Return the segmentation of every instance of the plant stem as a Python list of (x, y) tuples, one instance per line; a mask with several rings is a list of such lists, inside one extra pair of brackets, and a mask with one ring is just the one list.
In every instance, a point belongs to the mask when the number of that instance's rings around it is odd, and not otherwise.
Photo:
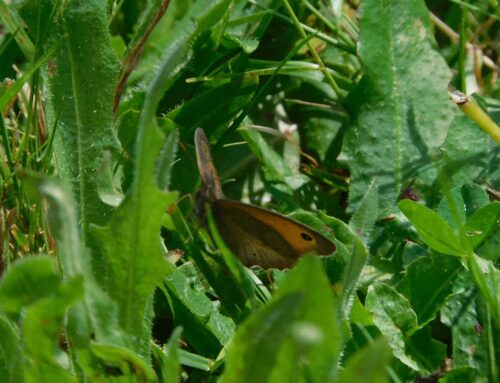
[[(308, 47), (310, 52), (319, 66), (327, 81), (330, 85), (338, 97), (339, 101), (343, 101), (343, 97), (340, 89), (333, 77), (329, 72), (318, 53), (311, 44), (309, 40), (306, 43)], [(283, 5), (284, 5), (300, 35), (303, 39), (307, 39), (307, 36), (300, 22), (294, 12), (288, 1), (289, 0), (282, 0)]]
[(450, 96), (452, 99), (468, 117), (472, 120), (483, 130), (492, 137), (495, 142), (500, 146), (500, 128), (491, 118), (475, 101), (471, 99), (466, 95), (458, 91), (453, 91), (455, 92), (450, 92)]

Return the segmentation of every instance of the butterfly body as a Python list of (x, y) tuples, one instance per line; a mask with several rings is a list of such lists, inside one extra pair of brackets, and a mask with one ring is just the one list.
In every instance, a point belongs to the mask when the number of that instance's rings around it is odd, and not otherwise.
[(209, 203), (218, 230), (225, 242), (233, 252), (246, 266), (258, 265), (264, 268), (291, 268), (298, 258), (308, 253), (314, 253), (320, 255), (331, 255), (336, 249), (335, 244), (321, 234), (303, 224), (279, 214), (266, 209), (225, 198), (210, 153), (208, 142), (202, 129), (197, 129), (195, 135), (195, 142), (198, 165), (203, 184), (200, 195), (203, 203)]

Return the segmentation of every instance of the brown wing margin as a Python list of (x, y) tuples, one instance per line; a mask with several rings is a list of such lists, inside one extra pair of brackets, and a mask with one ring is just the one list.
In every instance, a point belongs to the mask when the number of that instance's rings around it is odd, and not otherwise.
[(195, 138), (194, 138), (198, 168), (202, 180), (205, 197), (209, 200), (224, 199), (224, 194), (222, 190), (220, 180), (214, 165), (210, 151), (210, 147), (206, 136), (202, 128), (197, 128), (195, 132)]

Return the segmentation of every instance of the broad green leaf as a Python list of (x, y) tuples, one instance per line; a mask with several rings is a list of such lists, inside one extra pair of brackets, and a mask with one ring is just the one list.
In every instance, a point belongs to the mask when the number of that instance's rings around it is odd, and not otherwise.
[(226, 367), (220, 381), (224, 383), (228, 382), (241, 381), (245, 382), (254, 381), (264, 382), (268, 381), (273, 368), (276, 357), (285, 340), (290, 336), (292, 319), (294, 320), (303, 302), (303, 294), (296, 292), (275, 299), (251, 317), (239, 327), (229, 347), (226, 362)]
[(417, 316), (417, 322), (420, 327), (433, 320), (439, 312), (449, 295), (453, 292), (456, 279), (459, 272), (464, 269), (457, 258), (439, 254), (434, 255), (420, 258), (407, 266), (405, 276), (396, 284), (396, 289), (408, 299), (413, 310)]
[[(58, 43), (59, 48), (45, 74), (48, 87), (49, 126), (57, 125), (56, 139), (54, 143), (55, 162), (59, 175), (71, 183), (73, 195), (77, 202), (78, 215), (83, 232), (82, 240), (90, 249), (95, 242), (88, 238), (90, 225), (106, 223), (112, 208), (103, 203), (97, 192), (97, 177), (102, 185), (106, 182), (107, 172), (105, 161), (105, 152), (117, 152), (118, 142), (112, 129), (112, 100), (118, 72), (118, 63), (109, 43), (109, 38), (106, 3), (98, 0), (82, 1), (61, 2), (49, 42)], [(97, 261), (97, 255), (93, 253), (93, 261)]]
[(199, 353), (205, 355), (209, 355), (215, 358), (223, 346), (228, 342), (234, 331), (235, 324), (228, 318), (220, 314), (210, 299), (203, 293), (192, 288), (188, 279), (181, 271), (177, 270), (168, 275), (164, 280), (163, 284), (172, 310), (175, 325), (181, 326), (185, 329), (184, 336), (191, 346)]
[(405, 354), (405, 334), (417, 327), (417, 318), (410, 305), (407, 299), (390, 286), (380, 283), (376, 283), (370, 287), (366, 299), (366, 308), (372, 312), (374, 321), (381, 332), (386, 336), (387, 340), (393, 351), (394, 356), (413, 369), (419, 370), (418, 362)]
[(376, 283), (369, 288), (366, 300), (366, 306), (373, 314), (374, 322), (380, 331), (386, 336), (387, 340), (393, 351), (393, 355), (397, 358), (404, 364), (416, 371), (427, 373), (439, 367), (445, 356), (445, 346), (433, 340), (430, 336), (430, 329), (426, 327), (417, 331), (417, 316), (410, 306), (410, 302), (393, 288), (387, 285), (380, 283)]
[(53, 259), (46, 256), (39, 256), (37, 257), (28, 257), (17, 261), (9, 271), (5, 273), (0, 281), (0, 309), (6, 313), (19, 315), (24, 307), (28, 306), (41, 299), (52, 295), (58, 287), (60, 283), (60, 277), (56, 274)]
[[(288, 347), (284, 345), (277, 356), (273, 370), (268, 380), (269, 382), (276, 383), (287, 383), (289, 382), (304, 383), (306, 378), (301, 374), (300, 357), (300, 351), (293, 347)], [(307, 327), (302, 329), (307, 331)]]
[(465, 114), (460, 114), (455, 116), (452, 122), (443, 146), (444, 171), (451, 185), (461, 185), (470, 183), (475, 181), (495, 184), (499, 181), (498, 160), (500, 153), (500, 147), (472, 121)]
[(166, 115), (173, 120), (177, 125), (181, 127), (180, 131), (181, 137), (185, 140), (191, 140), (194, 134), (195, 129), (199, 127), (203, 127), (209, 137), (213, 135), (220, 136), (224, 128), (234, 119), (236, 115), (250, 100), (256, 90), (258, 85), (258, 81), (256, 77), (250, 77), (239, 80), (227, 81), (219, 86), (209, 88), (205, 91), (200, 91), (197, 96), (186, 102)]
[(357, 209), (349, 221), (349, 225), (353, 231), (355, 233), (360, 236), (363, 240), (368, 241), (369, 238), (378, 217), (378, 189), (376, 183), (372, 182), (366, 191)]
[(451, 329), (452, 339), (452, 356), (454, 368), (462, 368), (469, 367), (475, 369), (478, 381), (487, 381), (490, 372), (488, 334), (481, 323), (485, 324), (484, 317), (480, 312), (479, 307), (479, 297), (477, 291), (474, 287), (469, 274), (465, 270), (456, 277), (456, 287), (457, 293), (449, 298), (441, 313), (441, 321)]
[(462, 246), (459, 240), (453, 231), (443, 218), (430, 209), (420, 204), (410, 200), (406, 199), (399, 202), (398, 206), (408, 219), (415, 227), (417, 231), (426, 244), (433, 249), (442, 253), (457, 256), (463, 256), (466, 251)]
[(245, 381), (272, 382), (272, 376), (280, 376), (283, 368), (283, 373), (290, 373), (290, 364), (276, 363), (283, 353), (301, 359), (305, 366), (297, 371), (297, 380), (302, 376), (318, 382), (332, 380), (336, 371), (337, 360), (340, 354), (341, 336), (336, 314), (336, 304), (320, 262), (317, 257), (303, 257), (294, 269), (290, 271), (269, 303), (246, 320), (237, 330), (228, 350), (226, 368), (221, 380), (222, 382)]
[[(12, 342), (17, 340), (20, 347), (17, 354), (18, 371), (9, 371), (11, 380), (23, 373), (23, 381), (30, 382), (76, 382), (76, 377), (72, 375), (69, 366), (69, 355), (63, 352), (58, 346), (58, 340), (67, 309), (83, 297), (83, 281), (81, 277), (70, 278), (67, 282), (62, 283), (56, 272), (54, 258), (43, 256), (31, 256), (16, 262), (2, 280), (0, 284), (0, 305), (10, 313), (23, 313), (19, 316), (20, 334), (16, 335), (13, 328), (2, 318), (2, 351), (9, 347), (9, 358), (15, 356), (17, 346)], [(14, 361), (10, 360), (8, 368), (12, 369)], [(3, 360), (8, 363), (8, 358)]]
[[(461, 185), (450, 190), (446, 198), (442, 198), (436, 210), (439, 215), (444, 218), (453, 229), (458, 231), (463, 224), (465, 223), (466, 219), (476, 212), (481, 207), (489, 203), (488, 193), (480, 186), (475, 184), (469, 185)], [(454, 206), (449, 206), (450, 202)], [(445, 177), (449, 177), (447, 173)]]
[(331, 380), (335, 376), (343, 339), (339, 322), (337, 318), (338, 303), (332, 291), (319, 257), (303, 257), (293, 270), (289, 272), (272, 299), (298, 292), (304, 293), (304, 303), (298, 313), (292, 336), (292, 342), (296, 353), (307, 360), (307, 371), (302, 371), (305, 377), (309, 377), (314, 381), (320, 382)]
[(140, 117), (135, 144), (133, 181), (124, 200), (111, 217), (106, 226), (94, 227), (93, 231), (105, 254), (102, 259), (107, 275), (106, 290), (119, 306), (121, 325), (132, 341), (134, 350), (144, 357), (149, 356), (151, 324), (151, 311), (152, 295), (156, 286), (160, 285), (164, 277), (174, 269), (165, 259), (160, 238), (161, 220), (170, 202), (166, 193), (159, 190), (156, 180), (155, 166), (165, 138), (153, 122), (157, 106), (163, 95), (166, 85), (171, 78), (179, 56), (187, 49), (185, 41), (178, 40), (170, 49), (168, 58), (164, 62), (148, 89)]
[(481, 382), (478, 380), (476, 371), (470, 367), (461, 367), (457, 368), (454, 368), (438, 381), (438, 383), (460, 383)]
[[(318, 110), (312, 107), (311, 110), (300, 111), (304, 114), (303, 118), (305, 123), (304, 130), (307, 138), (306, 142), (309, 150), (317, 152), (319, 158), (320, 158), (326, 165), (331, 158), (336, 158), (341, 148), (343, 135), (341, 129), (342, 125), (337, 116), (333, 111), (327, 110)], [(321, 101), (322, 99), (317, 100)]]
[[(107, 344), (93, 343), (90, 347), (91, 351), (102, 360), (106, 364), (106, 368), (115, 370), (116, 377), (116, 381), (122, 382), (155, 383), (157, 382), (157, 378), (151, 366), (131, 350)], [(114, 377), (110, 374), (106, 381), (115, 381)], [(120, 373), (116, 372), (118, 369)]]
[(50, 296), (41, 299), (26, 308), (22, 321), (22, 334), (23, 351), (25, 355), (24, 382), (78, 382), (69, 367), (69, 355), (63, 352), (58, 346), (58, 339), (61, 334), (61, 327), (68, 308), (83, 296), (83, 281), (81, 277), (74, 277), (64, 283), (60, 283)]
[[(333, 233), (336, 239), (340, 242), (344, 244), (348, 248), (352, 248), (359, 239), (359, 238), (351, 229), (345, 222), (338, 218), (332, 217), (334, 216), (329, 216), (319, 211), (319, 216), (321, 219)], [(333, 234), (329, 233), (330, 237)]]
[(355, 294), (353, 301), (352, 307), (351, 308), (349, 320), (352, 324), (356, 324), (364, 326), (373, 326), (373, 318), (371, 314), (361, 302), (358, 296)]
[(294, 190), (297, 190), (309, 181), (308, 177), (300, 173), (298, 168), (291, 167), (264, 139), (257, 131), (249, 129), (240, 130), (241, 135), (247, 142), (252, 151), (263, 164), (263, 170), (266, 181), (279, 192), (289, 196), (293, 196)]
[[(168, 190), (170, 184), (172, 167), (175, 161), (175, 157), (177, 152), (177, 142), (179, 138), (179, 134), (177, 130), (172, 130), (168, 135), (162, 148), (158, 159), (156, 165), (156, 176), (159, 189), (164, 191)], [(172, 122), (168, 120), (167, 124), (172, 127)]]
[(24, 185), (28, 188), (34, 188), (36, 193), (48, 203), (48, 216), (49, 224), (58, 246), (58, 254), (63, 278), (68, 279), (81, 274), (84, 278), (84, 299), (82, 303), (75, 304), (70, 311), (68, 327), (70, 336), (75, 348), (87, 348), (93, 336), (98, 341), (107, 342), (117, 345), (126, 345), (126, 338), (119, 328), (118, 317), (118, 311), (115, 303), (107, 296), (103, 292), (96, 282), (94, 277), (89, 253), (81, 242), (76, 211), (76, 204), (64, 184), (56, 179), (31, 174), (26, 177)]
[[(353, 250), (360, 238), (355, 235), (347, 224), (341, 220), (337, 218), (329, 216), (319, 211), (319, 217), (327, 227), (327, 229), (333, 231), (334, 237), (333, 239), (331, 233), (326, 235), (335, 242), (337, 249), (333, 257), (321, 257), (325, 265), (325, 270), (331, 284), (335, 284), (342, 281), (347, 266), (351, 260)], [(343, 307), (344, 303), (338, 305)]]
[(11, 321), (2, 314), (0, 314), (0, 381), (7, 383), (14, 383), (22, 381), (22, 368), (23, 358), (20, 340), (20, 335), (18, 330)]
[(427, 326), (419, 330), (410, 334), (409, 335), (405, 342), (405, 346), (408, 354), (413, 358), (418, 361), (420, 367), (426, 374), (432, 371), (438, 370), (445, 360), (447, 347), (445, 344), (433, 339), (431, 326)]
[(499, 296), (500, 286), (500, 272), (491, 261), (483, 259), (473, 253), (469, 253), (466, 258), (467, 262), (467, 267), (472, 277), (474, 282), (485, 300), (491, 315), (496, 322), (496, 325), (500, 325), (500, 300)]
[(391, 351), (383, 337), (382, 337), (371, 344), (360, 350), (347, 360), (344, 368), (335, 382), (342, 383), (360, 382), (373, 383), (381, 383), (389, 381), (387, 371), (388, 366), (391, 359)]
[(121, 327), (134, 339), (134, 349), (145, 356), (149, 347), (150, 322), (145, 320), (147, 306), (155, 287), (160, 284), (162, 279), (169, 270), (168, 264), (164, 258), (160, 240), (161, 219), (169, 202), (165, 194), (158, 190), (155, 180), (154, 168), (157, 154), (163, 141), (163, 137), (154, 126), (143, 127), (149, 131), (145, 136), (144, 147), (139, 150), (147, 149), (147, 154), (143, 156), (141, 164), (136, 166), (136, 173), (131, 192), (113, 214), (105, 227), (95, 227), (94, 234), (104, 250), (105, 256), (102, 261), (106, 266), (106, 290), (119, 306)]
[(473, 250), (491, 235), (498, 235), (500, 227), (500, 202), (493, 202), (477, 210), (474, 214), (467, 218), (464, 228), (469, 242), (472, 246)]
[(445, 197), (442, 198), (439, 204), (436, 209), (436, 213), (444, 219), (448, 224), (455, 232), (459, 232), (460, 227), (464, 224), (466, 219), (467, 215), (466, 207), (461, 187), (457, 187), (445, 193)]
[(447, 89), (450, 78), (450, 72), (444, 60), (433, 47), (428, 11), (423, 0), (414, 1), (410, 3), (393, 0), (370, 0), (361, 2), (359, 54), (364, 66), (362, 80), (349, 96), (348, 101), (354, 112), (353, 124), (348, 127), (344, 141), (344, 149), (351, 172), (351, 182), (349, 192), (350, 211), (355, 210), (366, 190), (375, 178), (379, 187), (380, 215), (393, 212), (404, 181), (412, 178), (429, 185), (435, 181), (436, 172), (433, 158), (444, 141), (451, 122), (458, 112), (448, 98)]

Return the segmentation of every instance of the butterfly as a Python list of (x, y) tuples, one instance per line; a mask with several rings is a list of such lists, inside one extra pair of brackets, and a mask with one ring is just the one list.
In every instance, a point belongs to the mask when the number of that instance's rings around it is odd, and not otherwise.
[(225, 198), (218, 175), (211, 156), (209, 144), (203, 129), (199, 128), (195, 132), (195, 144), (197, 163), (202, 182), (202, 186), (199, 194), (201, 204), (200, 211), (208, 202), (218, 231), (227, 245), (236, 256), (247, 266), (257, 265), (265, 269), (272, 268), (278, 269), (291, 268), (300, 257), (309, 253), (321, 255), (329, 255), (335, 252), (336, 248), (335, 244), (323, 235), (308, 226), (267, 209)]

